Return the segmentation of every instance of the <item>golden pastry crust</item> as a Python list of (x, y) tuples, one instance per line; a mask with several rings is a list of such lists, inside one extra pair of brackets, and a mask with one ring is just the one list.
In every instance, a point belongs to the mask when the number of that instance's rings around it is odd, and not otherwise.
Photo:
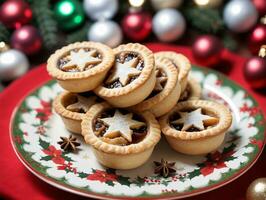
[[(58, 50), (53, 54), (50, 57), (47, 62), (47, 70), (49, 74), (50, 75), (55, 78), (59, 80), (66, 80), (81, 79), (96, 75), (96, 74), (101, 73), (111, 68), (115, 58), (112, 49), (107, 46), (100, 43), (94, 42), (77, 42), (72, 44), (71, 44), (62, 48)], [(95, 49), (102, 54), (102, 62), (100, 63), (96, 66), (81, 72), (69, 73), (71, 72), (65, 72), (61, 70), (57, 67), (58, 65), (58, 60), (63, 57), (72, 50), (77, 49), (81, 49), (84, 48), (90, 48)]]
[[(188, 80), (187, 86), (183, 93), (181, 95), (179, 101), (195, 100), (199, 100), (201, 97), (201, 93), (202, 91), (200, 83), (193, 78), (194, 77), (189, 77)], [(189, 91), (186, 91), (187, 90)]]
[(66, 118), (77, 120), (82, 120), (82, 118), (84, 115), (84, 113), (73, 112), (66, 109), (65, 105), (64, 105), (67, 100), (68, 102), (68, 99), (75, 95), (75, 94), (65, 91), (64, 91), (55, 98), (53, 102), (53, 107), (57, 114), (61, 115), (59, 116), (64, 116)]
[[(163, 132), (167, 140), (170, 145), (175, 151), (190, 155), (200, 155), (209, 153), (217, 149), (222, 143), (224, 139), (226, 132), (230, 127), (232, 122), (232, 116), (228, 108), (221, 104), (209, 101), (201, 100), (193, 100), (189, 101), (185, 101), (178, 103), (176, 107), (172, 111), (166, 115), (160, 118), (160, 124)], [(202, 118), (200, 118), (205, 126), (206, 123), (207, 127), (200, 130), (189, 131), (187, 122), (183, 124), (183, 128), (179, 131), (170, 125), (170, 120), (171, 116), (176, 112), (186, 110), (195, 110), (190, 112), (190, 114), (199, 110), (203, 109), (205, 113), (213, 115), (211, 116), (205, 115), (200, 114)], [(185, 118), (182, 117), (174, 122), (181, 121)], [(196, 123), (194, 120), (190, 122)], [(181, 130), (185, 128), (184, 132)]]
[(83, 113), (75, 112), (69, 111), (71, 110), (66, 109), (66, 107), (71, 98), (72, 98), (76, 96), (76, 94), (65, 91), (66, 92), (63, 92), (56, 97), (53, 102), (53, 107), (55, 111), (62, 119), (67, 129), (75, 133), (81, 133), (81, 124), (82, 118), (86, 115)]
[(170, 59), (173, 63), (179, 70), (179, 80), (181, 87), (181, 91), (182, 93), (185, 89), (187, 83), (187, 79), (190, 71), (191, 69), (191, 65), (189, 60), (182, 54), (170, 51), (163, 51), (155, 53), (156, 56), (160, 56), (161, 57)]
[[(77, 42), (72, 44), (71, 44), (62, 48), (58, 50), (53, 54), (50, 57), (47, 62), (47, 70), (50, 75), (57, 80), (60, 85), (65, 89), (71, 92), (84, 92), (89, 91), (94, 89), (104, 80), (105, 76), (108, 71), (112, 66), (115, 58), (112, 49), (107, 46), (100, 43), (94, 42)], [(91, 49), (95, 50), (100, 53), (102, 57), (100, 63), (90, 68), (83, 71), (77, 71), (73, 72), (69, 71), (63, 71), (58, 67), (58, 63), (60, 59), (67, 56), (71, 51), (77, 49)]]
[[(177, 139), (184, 140), (195, 140), (199, 139), (213, 136), (224, 133), (226, 131), (230, 128), (232, 121), (232, 117), (231, 113), (228, 108), (221, 104), (210, 101), (202, 100), (193, 100), (189, 101), (186, 101), (178, 103), (171, 112), (159, 119), (159, 122), (161, 126), (162, 132), (166, 135)], [(190, 131), (181, 131), (177, 130), (170, 125), (169, 122), (169, 117), (174, 113), (181, 110), (186, 109), (198, 109), (196, 108), (201, 108), (206, 111), (211, 113), (219, 119), (219, 122), (211, 128), (200, 131), (188, 132)]]
[(130, 44), (121, 45), (114, 49), (113, 50), (116, 56), (123, 52), (130, 53), (136, 53), (140, 55), (144, 62), (144, 67), (141, 72), (139, 76), (135, 80), (123, 87), (115, 88), (107, 88), (102, 84), (95, 89), (94, 92), (101, 97), (107, 101), (111, 104), (118, 107), (126, 107), (134, 105), (142, 101), (149, 95), (153, 88), (155, 84), (155, 77), (154, 58), (153, 53), (146, 47), (140, 44), (136, 43), (128, 43)]
[(108, 108), (113, 108), (109, 104), (105, 103), (99, 103), (101, 104), (96, 104), (90, 108), (89, 112), (86, 113), (81, 124), (82, 128), (82, 134), (84, 137), (85, 142), (89, 144), (94, 147), (97, 151), (104, 152), (110, 154), (120, 155), (124, 155), (140, 153), (148, 149), (152, 148), (159, 142), (160, 138), (160, 126), (155, 118), (150, 112), (138, 113), (138, 115), (142, 116), (145, 120), (147, 124), (148, 128), (148, 132), (144, 139), (138, 143), (125, 146), (114, 145), (105, 142), (95, 135), (95, 131), (93, 130), (93, 126), (96, 116)]
[(142, 112), (146, 110), (148, 110), (152, 112), (156, 117), (163, 115), (172, 109), (177, 102), (180, 96), (180, 86), (178, 80), (178, 69), (167, 59), (157, 56), (155, 56), (155, 65), (158, 71), (159, 70), (163, 70), (166, 75), (167, 80), (165, 85), (161, 91), (159, 93), (152, 97), (146, 99), (142, 102), (130, 108), (138, 112)]

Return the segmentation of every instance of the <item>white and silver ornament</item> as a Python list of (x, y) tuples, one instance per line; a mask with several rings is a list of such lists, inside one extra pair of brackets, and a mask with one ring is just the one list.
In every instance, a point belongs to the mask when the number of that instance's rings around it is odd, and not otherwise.
[(110, 19), (117, 13), (118, 9), (118, 0), (84, 0), (83, 5), (85, 12), (87, 15), (89, 17), (94, 20)]
[(152, 5), (154, 9), (158, 10), (166, 8), (178, 8), (183, 2), (183, 0), (151, 0), (151, 5)]
[(176, 40), (182, 36), (185, 31), (186, 27), (186, 23), (184, 18), (182, 14), (178, 11), (174, 9), (163, 9), (159, 11), (158, 11), (153, 18), (152, 23), (153, 31), (158, 38), (160, 40), (164, 42), (170, 42)]
[(256, 24), (258, 17), (258, 13), (253, 3), (249, 0), (235, 0), (228, 2), (224, 9), (223, 16), (224, 21), (228, 28), (234, 32), (245, 32), (249, 30)]
[(29, 67), (29, 62), (26, 56), (21, 52), (17, 50), (13, 49), (0, 53), (0, 80), (7, 81), (9, 81), (17, 78), (26, 73)]
[(103, 43), (113, 48), (121, 44), (123, 36), (122, 33), (120, 26), (115, 22), (110, 20), (107, 20), (103, 21), (99, 21), (94, 23), (90, 28), (88, 32), (88, 40), (92, 41), (99, 42)]

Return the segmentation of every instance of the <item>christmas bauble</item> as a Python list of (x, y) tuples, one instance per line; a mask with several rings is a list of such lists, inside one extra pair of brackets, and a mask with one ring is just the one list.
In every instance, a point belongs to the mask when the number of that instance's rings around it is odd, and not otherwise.
[(250, 0), (234, 0), (228, 2), (224, 9), (223, 16), (224, 21), (228, 28), (233, 31), (236, 32), (245, 32), (249, 30), (254, 26), (257, 21), (258, 17), (258, 13), (255, 7)]
[(166, 8), (178, 8), (183, 2), (183, 0), (151, 0), (151, 3), (154, 9), (158, 10)]
[(266, 59), (264, 58), (259, 57), (255, 56), (247, 60), (247, 61), (245, 64), (243, 73), (246, 80), (250, 85), (253, 88), (259, 89), (261, 88), (265, 88), (266, 86)]
[(158, 38), (160, 40), (166, 42), (170, 42), (176, 40), (182, 36), (185, 30), (186, 26), (185, 20), (181, 13), (178, 11), (174, 9), (163, 9), (159, 11), (158, 11), (153, 18), (152, 23), (152, 27), (155, 34)]
[(259, 51), (258, 55), (261, 57), (266, 58), (266, 45), (262, 45)]
[(11, 49), (9, 50), (4, 52), (0, 54), (0, 80), (7, 81), (9, 81), (19, 77), (25, 73), (28, 69), (29, 67), (29, 63), (26, 56), (21, 52), (17, 50), (13, 49)]
[(18, 28), (25, 24), (27, 24), (32, 18), (32, 12), (29, 6), (25, 1), (21, 0), (8, 0), (10, 1), (5, 1), (2, 5), (0, 9), (0, 21), (5, 25), (10, 28)]
[(105, 21), (99, 21), (94, 23), (90, 28), (88, 32), (88, 39), (92, 41), (99, 42), (103, 43), (111, 47), (115, 47), (119, 45), (121, 43), (122, 39), (122, 32), (119, 26), (116, 22), (107, 20)]
[(81, 25), (84, 22), (85, 16), (82, 5), (78, 0), (61, 0), (56, 3), (54, 8), (55, 18), (57, 21), (60, 28), (64, 30), (69, 30), (74, 29)]
[(142, 6), (145, 2), (145, 0), (129, 0), (129, 1), (130, 6), (137, 8)]
[(0, 53), (4, 52), (10, 49), (9, 44), (8, 46), (5, 42), (1, 41), (0, 44)]
[(217, 64), (221, 59), (222, 49), (223, 51), (223, 46), (221, 42), (217, 37), (210, 35), (203, 35), (199, 37), (198, 37), (193, 44), (192, 48), (192, 52), (195, 59), (198, 63), (204, 66), (209, 66)]
[(126, 36), (134, 41), (139, 41), (143, 40), (151, 33), (152, 27), (152, 19), (150, 14), (145, 12), (132, 12), (124, 16), (122, 23), (122, 28)]
[(12, 36), (11, 37), (11, 46), (23, 52), (28, 55), (37, 53), (41, 48), (42, 44), (42, 39), (38, 31), (35, 27), (28, 25), (26, 25), (22, 27), (13, 32)]
[(247, 200), (265, 200), (266, 198), (266, 178), (259, 178), (255, 180), (249, 185), (249, 186), (247, 190), (246, 197)]
[(257, 25), (250, 34), (248, 43), (249, 48), (253, 54), (257, 54), (261, 46), (266, 43), (266, 25)]
[(110, 19), (117, 13), (118, 9), (118, 0), (84, 0), (83, 5), (84, 9), (86, 13), (91, 19), (95, 20), (106, 19)]
[(205, 8), (216, 8), (220, 6), (223, 2), (223, 0), (194, 0), (194, 2), (198, 7)]
[(256, 8), (259, 13), (260, 17), (261, 16), (266, 14), (266, 1), (264, 0), (252, 0), (252, 1)]

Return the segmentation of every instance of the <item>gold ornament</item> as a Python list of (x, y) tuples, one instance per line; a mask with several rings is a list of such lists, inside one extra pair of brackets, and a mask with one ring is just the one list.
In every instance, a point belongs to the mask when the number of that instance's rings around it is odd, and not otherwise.
[(129, 4), (134, 7), (141, 7), (145, 2), (145, 0), (129, 0)]
[(5, 42), (1, 41), (3, 42), (0, 42), (0, 53), (4, 52), (10, 49), (9, 44), (8, 46)]
[(216, 8), (220, 6), (223, 2), (223, 0), (194, 0), (194, 2), (198, 7), (203, 8)]
[(266, 178), (259, 178), (255, 180), (254, 180), (249, 186), (246, 193), (246, 199), (249, 200), (265, 200), (266, 198)]
[(259, 56), (263, 58), (266, 56), (266, 45), (262, 45), (259, 51)]
[(261, 23), (265, 25), (266, 25), (266, 15), (264, 15), (260, 20)]
[(178, 8), (183, 2), (183, 0), (151, 0), (151, 5), (152, 5), (154, 9), (158, 10), (166, 8)]

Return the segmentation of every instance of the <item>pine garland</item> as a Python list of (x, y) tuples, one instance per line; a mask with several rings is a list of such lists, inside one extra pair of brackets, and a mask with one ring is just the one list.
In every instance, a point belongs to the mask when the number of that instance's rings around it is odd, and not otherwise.
[(8, 42), (9, 40), (9, 35), (10, 35), (8, 30), (0, 21), (0, 43), (1, 41)]
[(49, 50), (56, 48), (58, 44), (59, 39), (58, 36), (58, 31), (57, 24), (54, 18), (52, 10), (51, 11), (49, 0), (31, 0), (32, 2), (32, 7), (33, 13), (37, 23), (38, 28), (43, 39), (44, 45), (45, 48)]
[(89, 29), (90, 24), (86, 24), (84, 25), (79, 29), (77, 31), (73, 32), (72, 33), (67, 35), (66, 42), (67, 44), (79, 41), (82, 41), (87, 40), (87, 33)]
[(224, 25), (223, 20), (218, 11), (218, 10), (206, 8), (188, 7), (183, 10), (183, 13), (188, 23), (194, 28), (202, 32), (203, 33), (211, 33), (215, 34), (220, 32), (224, 29)]
[(227, 34), (223, 34), (222, 37), (222, 41), (224, 45), (224, 47), (232, 51), (236, 51), (238, 47), (238, 43), (237, 42), (231, 35)]

